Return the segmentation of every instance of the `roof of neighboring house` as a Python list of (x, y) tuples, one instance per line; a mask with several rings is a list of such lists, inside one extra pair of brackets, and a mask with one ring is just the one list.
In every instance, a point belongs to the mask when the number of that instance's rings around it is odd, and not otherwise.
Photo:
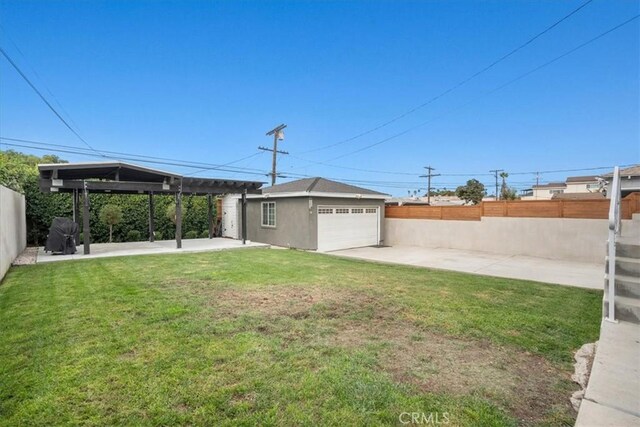
[(385, 194), (371, 190), (331, 180), (319, 177), (307, 178), (276, 185), (263, 189), (263, 194), (288, 193), (303, 192), (326, 193), (341, 193), (350, 194), (373, 195), (379, 196)]
[[(629, 167), (620, 169), (620, 176), (623, 177), (627, 176), (631, 176), (635, 177), (640, 176), (640, 165), (636, 165)], [(611, 177), (613, 176), (613, 172), (603, 175), (600, 176), (604, 177)]]
[(566, 188), (566, 183), (562, 182), (549, 182), (551, 183), (535, 185), (534, 184), (533, 188)]
[(567, 183), (578, 183), (593, 182), (597, 182), (597, 176), (590, 175), (588, 176), (578, 176), (568, 177), (566, 180)]
[(552, 199), (555, 200), (559, 199), (562, 200), (583, 200), (602, 199), (606, 198), (605, 194), (600, 192), (588, 192), (584, 193), (557, 193), (552, 196)]

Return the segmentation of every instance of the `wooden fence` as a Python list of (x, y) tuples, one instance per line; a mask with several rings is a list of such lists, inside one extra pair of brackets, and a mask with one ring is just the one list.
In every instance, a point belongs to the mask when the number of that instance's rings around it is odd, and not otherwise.
[[(385, 213), (386, 218), (452, 220), (473, 220), (478, 221), (483, 217), (523, 217), (556, 218), (601, 219), (607, 219), (610, 201), (605, 199), (597, 200), (556, 200), (524, 201), (520, 200), (512, 201), (488, 201), (472, 206), (386, 206)], [(640, 213), (640, 193), (635, 192), (622, 199), (622, 219), (631, 219), (633, 213)]]

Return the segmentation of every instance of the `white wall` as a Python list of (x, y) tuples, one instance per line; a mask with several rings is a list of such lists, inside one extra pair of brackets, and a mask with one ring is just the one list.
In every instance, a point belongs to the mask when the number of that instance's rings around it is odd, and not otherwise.
[[(522, 255), (563, 260), (590, 262), (604, 262), (609, 221), (600, 219), (527, 218), (482, 217), (481, 221), (463, 221), (404, 219), (385, 219), (385, 244), (392, 246), (418, 246), (432, 248), (442, 248), (459, 249), (513, 255)], [(630, 221), (623, 221), (623, 228), (630, 225)]]
[(26, 247), (26, 227), (25, 196), (0, 185), (0, 280), (2, 279), (13, 261)]

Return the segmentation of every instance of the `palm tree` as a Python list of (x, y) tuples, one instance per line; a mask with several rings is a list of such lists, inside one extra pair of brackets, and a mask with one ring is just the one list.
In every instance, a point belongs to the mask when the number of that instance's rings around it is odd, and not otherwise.
[(506, 172), (501, 172), (499, 176), (502, 178), (502, 182), (500, 194), (500, 198), (504, 198), (502, 199), (506, 198), (504, 197), (508, 189), (506, 182), (506, 178), (510, 175)]

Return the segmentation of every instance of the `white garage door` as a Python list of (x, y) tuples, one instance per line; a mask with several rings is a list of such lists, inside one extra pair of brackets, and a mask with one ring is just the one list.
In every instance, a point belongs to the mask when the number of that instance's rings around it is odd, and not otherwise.
[(318, 206), (318, 251), (327, 251), (359, 247), (375, 245), (379, 244), (379, 213), (377, 207), (339, 206)]

